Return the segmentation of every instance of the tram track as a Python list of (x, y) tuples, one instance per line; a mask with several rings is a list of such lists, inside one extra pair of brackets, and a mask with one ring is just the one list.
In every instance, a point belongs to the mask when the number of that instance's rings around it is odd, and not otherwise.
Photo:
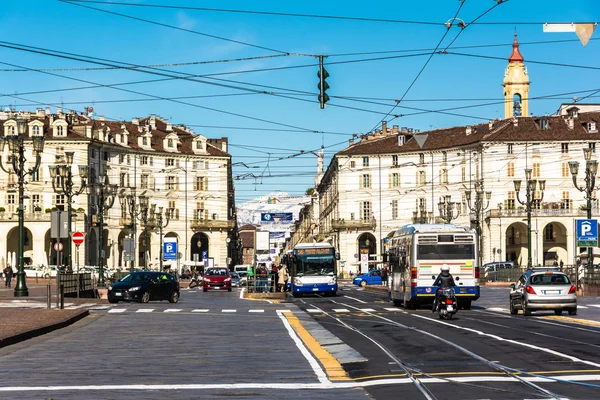
[[(527, 389), (527, 393), (523, 392), (525, 396), (537, 396), (545, 398), (560, 399), (567, 397), (555, 393), (536, 384), (526, 377), (543, 378), (560, 382), (560, 379), (536, 374), (532, 374), (497, 363), (475, 353), (465, 347), (439, 336), (418, 328), (412, 327), (354, 306), (349, 304), (341, 303), (332, 299), (326, 299), (331, 303), (349, 308), (385, 322), (387, 325), (416, 332), (452, 347), (494, 370), (513, 379)], [(495, 387), (464, 382), (429, 374), (419, 369), (409, 366), (401, 359), (395, 355), (393, 351), (384, 346), (371, 335), (348, 321), (332, 314), (312, 304), (311, 306), (317, 309), (327, 317), (334, 320), (342, 326), (362, 336), (381, 350), (395, 364), (401, 368), (426, 399), (436, 399), (432, 389), (423, 382), (419, 377), (428, 377), (452, 383), (495, 392), (506, 392), (516, 394), (514, 390), (506, 390)], [(578, 382), (564, 381), (568, 383), (600, 388), (600, 386)]]

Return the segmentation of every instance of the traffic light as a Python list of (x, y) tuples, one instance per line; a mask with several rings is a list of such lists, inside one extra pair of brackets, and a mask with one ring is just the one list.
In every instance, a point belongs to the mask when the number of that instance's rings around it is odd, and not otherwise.
[(329, 97), (326, 93), (326, 90), (330, 88), (326, 80), (329, 76), (328, 72), (325, 69), (323, 65), (323, 56), (319, 56), (319, 70), (317, 74), (319, 81), (318, 85), (319, 93), (318, 97), (321, 109), (325, 109), (325, 102), (329, 101)]

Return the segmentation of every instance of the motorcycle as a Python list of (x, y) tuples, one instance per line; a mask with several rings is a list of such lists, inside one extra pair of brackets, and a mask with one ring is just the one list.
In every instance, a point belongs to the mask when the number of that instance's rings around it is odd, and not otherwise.
[(454, 314), (458, 311), (458, 306), (456, 298), (454, 288), (448, 288), (446, 289), (442, 289), (439, 291), (437, 311), (440, 319), (450, 320)]

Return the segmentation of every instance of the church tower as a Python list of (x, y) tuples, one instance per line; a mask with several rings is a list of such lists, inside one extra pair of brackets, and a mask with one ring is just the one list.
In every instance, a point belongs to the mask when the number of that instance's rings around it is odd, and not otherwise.
[(503, 84), (504, 89), (505, 119), (511, 118), (517, 116), (529, 116), (528, 106), (529, 88), (530, 83), (529, 80), (527, 70), (524, 64), (524, 59), (519, 50), (519, 44), (517, 39), (517, 35), (515, 32), (512, 53), (508, 59), (509, 63), (506, 69)]

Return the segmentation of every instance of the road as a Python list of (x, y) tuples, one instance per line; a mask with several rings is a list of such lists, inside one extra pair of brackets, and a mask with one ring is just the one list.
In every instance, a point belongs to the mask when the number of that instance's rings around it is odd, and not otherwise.
[(385, 296), (345, 284), (336, 297), (308, 296), (283, 302), (242, 299), (239, 291), (204, 293), (200, 290), (183, 290), (180, 303), (119, 304), (103, 310), (92, 310), (92, 315), (68, 328), (0, 350), (0, 375), (3, 379), (0, 395), (1, 399), (105, 399), (120, 398), (143, 399), (216, 399), (230, 396), (243, 399), (332, 399), (532, 399), (551, 398), (596, 399), (600, 397), (600, 323), (599, 308), (591, 304), (599, 299), (580, 299), (580, 303), (590, 301), (575, 319), (547, 314), (532, 317), (512, 316), (505, 311), (506, 288), (483, 288), (483, 297), (472, 310), (459, 312), (452, 321), (441, 321), (427, 309), (406, 311), (386, 301)]

